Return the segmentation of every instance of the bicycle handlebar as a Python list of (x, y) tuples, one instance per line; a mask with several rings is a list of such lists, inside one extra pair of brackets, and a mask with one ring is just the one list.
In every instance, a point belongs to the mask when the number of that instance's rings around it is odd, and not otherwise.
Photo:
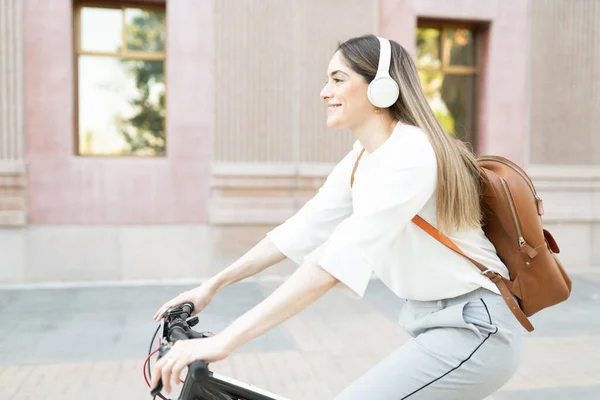
[[(161, 345), (158, 351), (158, 360), (167, 354), (172, 344), (179, 340), (183, 340), (199, 338), (205, 338), (213, 335), (209, 332), (196, 332), (190, 328), (198, 323), (197, 316), (188, 320), (194, 310), (194, 305), (190, 302), (186, 302), (179, 306), (170, 308), (163, 315), (163, 328)], [(182, 392), (182, 397), (187, 387), (191, 387), (190, 379), (198, 383), (209, 376), (208, 364), (203, 361), (195, 361), (188, 366), (188, 371)], [(151, 392), (151, 396), (157, 396), (163, 389), (162, 378)]]
[[(287, 400), (275, 394), (214, 373), (208, 369), (208, 364), (203, 361), (195, 361), (189, 365), (186, 377), (178, 399), (183, 400), (235, 400)], [(158, 360), (167, 354), (172, 344), (177, 341), (198, 338), (204, 338), (214, 335), (209, 332), (200, 332), (190, 329), (198, 323), (198, 317), (190, 317), (195, 309), (192, 303), (185, 303), (176, 307), (171, 308), (161, 316), (162, 320), (161, 344), (158, 350)], [(160, 379), (157, 386), (150, 391), (152, 395), (167, 400), (160, 392), (163, 386)]]

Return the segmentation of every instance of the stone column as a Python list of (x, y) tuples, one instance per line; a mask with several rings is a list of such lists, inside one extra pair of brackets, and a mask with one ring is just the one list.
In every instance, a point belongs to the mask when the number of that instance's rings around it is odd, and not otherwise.
[(23, 58), (22, 9), (22, 0), (0, 0), (0, 7), (0, 226), (18, 226), (26, 224), (26, 209), (25, 172), (23, 130), (23, 82), (22, 63)]

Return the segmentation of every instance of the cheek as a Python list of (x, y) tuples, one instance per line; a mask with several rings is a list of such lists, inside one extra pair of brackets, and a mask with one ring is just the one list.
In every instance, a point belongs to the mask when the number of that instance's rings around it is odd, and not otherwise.
[(352, 111), (353, 114), (361, 114), (369, 110), (370, 103), (368, 100), (366, 86), (364, 87), (355, 85), (351, 87), (348, 87), (344, 94), (343, 93), (345, 100), (344, 104), (347, 105), (346, 109)]

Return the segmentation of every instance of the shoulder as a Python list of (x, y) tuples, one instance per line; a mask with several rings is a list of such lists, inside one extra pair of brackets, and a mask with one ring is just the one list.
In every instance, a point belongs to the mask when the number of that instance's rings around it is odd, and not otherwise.
[(409, 148), (413, 150), (420, 150), (424, 151), (431, 150), (433, 153), (433, 148), (426, 133), (419, 127), (405, 124), (399, 125), (394, 131), (394, 138), (398, 146), (402, 146), (404, 148)]
[(385, 149), (385, 158), (391, 163), (399, 167), (406, 167), (425, 166), (433, 167), (437, 166), (435, 151), (426, 133), (419, 127), (399, 123), (389, 139), (389, 145)]

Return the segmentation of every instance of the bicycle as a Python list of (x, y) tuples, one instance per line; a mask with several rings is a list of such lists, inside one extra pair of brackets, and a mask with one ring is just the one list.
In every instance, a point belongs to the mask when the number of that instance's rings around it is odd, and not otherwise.
[[(210, 371), (207, 364), (203, 361), (196, 361), (189, 365), (178, 400), (288, 400), (288, 399), (246, 383), (238, 381), (230, 377)], [(164, 313), (160, 324), (155, 331), (150, 344), (148, 355), (144, 363), (144, 375), (147, 385), (150, 386), (151, 373), (150, 360), (153, 355), (158, 353), (158, 360), (167, 354), (172, 345), (178, 340), (199, 339), (212, 336), (211, 332), (200, 332), (190, 329), (199, 323), (198, 317), (190, 317), (194, 309), (193, 303), (186, 303), (171, 308)], [(150, 395), (155, 399), (169, 400), (161, 393), (163, 381), (159, 381), (158, 385), (151, 389)], [(151, 351), (158, 331), (162, 330), (158, 349)]]

